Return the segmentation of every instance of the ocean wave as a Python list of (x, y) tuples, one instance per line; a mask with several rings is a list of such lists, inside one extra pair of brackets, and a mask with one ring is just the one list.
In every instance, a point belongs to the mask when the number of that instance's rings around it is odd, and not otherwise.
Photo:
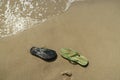
[(80, 1), (78, 0), (14, 0), (16, 1), (12, 0), (0, 0), (0, 38), (2, 38), (8, 36), (13, 35), (17, 33), (25, 30), (29, 28), (33, 25), (37, 23), (41, 23), (45, 22), (48, 18), (49, 17), (56, 15), (58, 15), (68, 10), (72, 3), (76, 2), (74, 1)]

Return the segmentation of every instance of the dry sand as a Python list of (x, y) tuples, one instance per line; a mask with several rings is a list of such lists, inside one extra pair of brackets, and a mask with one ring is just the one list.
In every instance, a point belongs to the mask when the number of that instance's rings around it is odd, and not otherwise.
[[(120, 1), (116, 0), (103, 1), (103, 0), (96, 1), (90, 0), (92, 1), (87, 1), (80, 4), (74, 4), (69, 10), (69, 11), (59, 16), (57, 16), (53, 17), (44, 23), (42, 24), (34, 25), (37, 27), (34, 27), (28, 30), (11, 37), (4, 38), (0, 40), (0, 80), (120, 80), (120, 26), (120, 4), (119, 6)], [(63, 47), (72, 48), (80, 52), (89, 59), (90, 65), (89, 63), (88, 67), (84, 68), (78, 65), (74, 65), (69, 63), (68, 61), (64, 59), (59, 55), (59, 50)], [(57, 51), (58, 56), (57, 60), (53, 62), (49, 62), (49, 63), (42, 60), (31, 55), (29, 51), (32, 46), (36, 46), (39, 47), (43, 46), (44, 45), (49, 48), (53, 49)], [(71, 77), (63, 76), (62, 77), (61, 73), (66, 71), (71, 72), (72, 76)]]

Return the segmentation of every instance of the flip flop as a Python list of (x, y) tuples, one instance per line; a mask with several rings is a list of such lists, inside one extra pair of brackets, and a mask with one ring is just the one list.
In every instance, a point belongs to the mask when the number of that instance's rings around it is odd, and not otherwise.
[(78, 55), (80, 54), (76, 51), (71, 49), (66, 48), (62, 48), (60, 51), (61, 56), (66, 59), (70, 61), (72, 63), (76, 63), (81, 65), (82, 66), (86, 67), (87, 66), (89, 62), (87, 58), (81, 55)]
[(54, 50), (46, 48), (45, 48), (31, 47), (33, 48), (30, 49), (30, 53), (35, 56), (40, 58), (46, 61), (52, 61), (56, 59), (57, 58), (57, 54)]

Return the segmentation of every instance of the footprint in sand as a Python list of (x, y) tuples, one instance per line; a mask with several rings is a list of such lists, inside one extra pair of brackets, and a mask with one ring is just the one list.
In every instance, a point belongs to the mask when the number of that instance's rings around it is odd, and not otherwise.
[(72, 73), (70, 71), (66, 71), (61, 73), (63, 80), (72, 80)]

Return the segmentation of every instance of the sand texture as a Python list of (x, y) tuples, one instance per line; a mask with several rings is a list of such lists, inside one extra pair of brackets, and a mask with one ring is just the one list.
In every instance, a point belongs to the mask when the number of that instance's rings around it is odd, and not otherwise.
[[(75, 4), (65, 13), (61, 15), (52, 17), (48, 20), (42, 24), (40, 24), (34, 25), (34, 27), (30, 29), (16, 35), (0, 39), (0, 80), (120, 80), (120, 4), (119, 6), (120, 1), (118, 0), (111, 0), (107, 1), (103, 0), (98, 0), (94, 1), (93, 0), (89, 1), (83, 2), (80, 4)], [(84, 68), (79, 65), (74, 65), (70, 63), (66, 60), (61, 57), (59, 53), (60, 53), (60, 48), (65, 48), (63, 47), (75, 49), (88, 58), (90, 63), (88, 67)], [(44, 46), (56, 50), (58, 57), (55, 61), (51, 62), (46, 62), (30, 54), (30, 48), (34, 46), (39, 47)], [(70, 76), (66, 75), (62, 75), (65, 73), (72, 75)]]

